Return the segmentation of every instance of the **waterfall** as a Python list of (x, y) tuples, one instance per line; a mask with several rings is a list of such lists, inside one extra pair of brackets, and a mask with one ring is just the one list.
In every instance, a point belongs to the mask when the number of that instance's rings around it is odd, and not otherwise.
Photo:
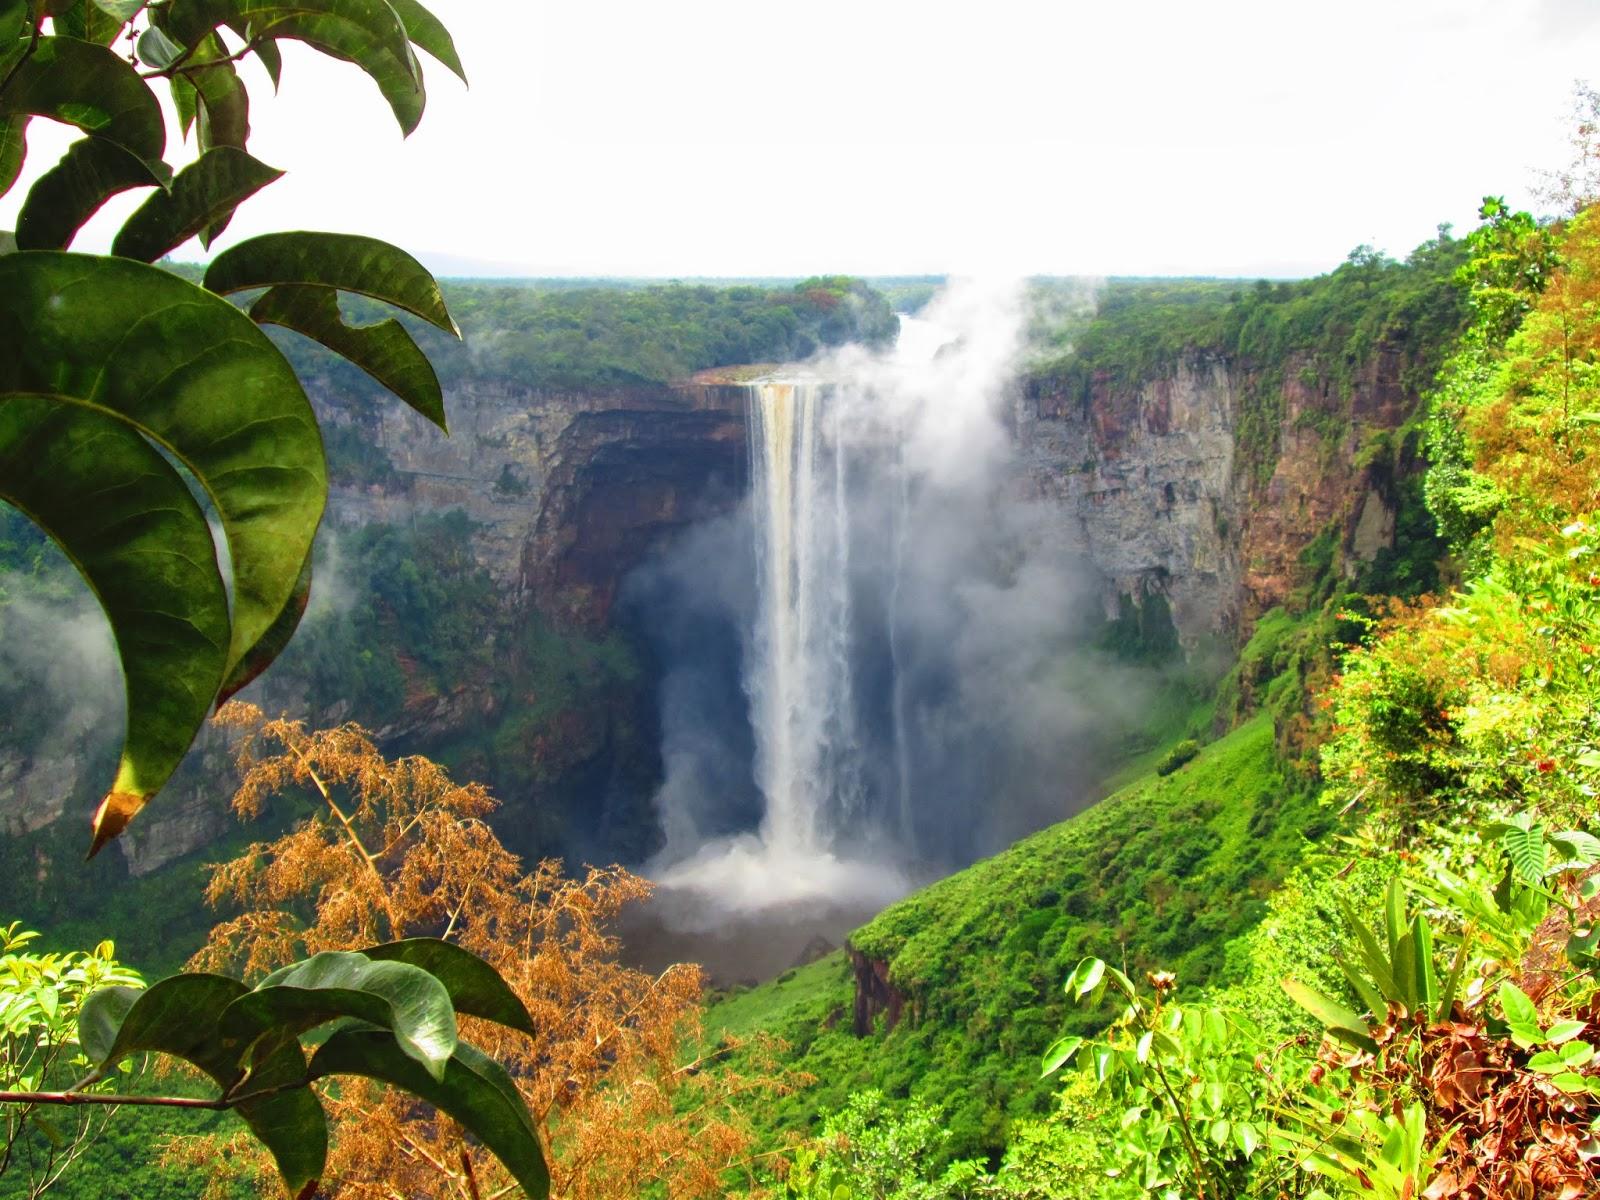
[(763, 382), (749, 385), (750, 467), (758, 601), (746, 679), (756, 740), (756, 778), (766, 803), (761, 838), (774, 850), (806, 856), (827, 851), (833, 815), (858, 807), (863, 793), (852, 674), (850, 557), (851, 529), (848, 449), (841, 434), (843, 405), (835, 388), (811, 382)]

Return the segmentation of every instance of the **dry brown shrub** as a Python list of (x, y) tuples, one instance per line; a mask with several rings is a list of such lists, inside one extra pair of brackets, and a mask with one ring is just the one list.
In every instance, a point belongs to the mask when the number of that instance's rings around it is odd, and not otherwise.
[[(458, 784), (427, 758), (386, 759), (359, 726), (309, 732), (299, 721), (265, 720), (258, 709), (234, 701), (217, 718), (238, 734), (241, 783), (232, 803), (242, 819), (254, 819), (280, 793), (297, 792), (316, 801), (316, 813), (273, 842), (258, 843), (213, 871), (207, 899), (238, 912), (217, 925), (190, 969), (240, 972), (248, 980), (311, 953), (351, 949), (412, 936), (443, 936), (491, 963), (525, 1002), (537, 1031), (533, 1038), (485, 1021), (462, 1018), (462, 1036), (498, 1060), (515, 1076), (548, 1152), (553, 1196), (584, 1200), (635, 1195), (655, 1184), (669, 1197), (720, 1196), (733, 1176), (748, 1186), (751, 1136), (737, 1111), (746, 1092), (782, 1088), (763, 1047), (745, 1047), (757, 1074), (745, 1076), (684, 1059), (700, 1042), (701, 971), (681, 964), (655, 977), (619, 963), (612, 921), (622, 907), (649, 894), (650, 884), (620, 867), (592, 868), (579, 880), (548, 859), (528, 872), (483, 820), (495, 805), (480, 784)], [(396, 1200), (416, 1196), (485, 1200), (515, 1191), (497, 1161), (462, 1138), (460, 1128), (410, 1097), (349, 1078), (322, 1092), (333, 1139), (322, 1194), (338, 1200)], [(235, 1174), (270, 1175), (265, 1159), (215, 1137), (179, 1141), (168, 1156)]]

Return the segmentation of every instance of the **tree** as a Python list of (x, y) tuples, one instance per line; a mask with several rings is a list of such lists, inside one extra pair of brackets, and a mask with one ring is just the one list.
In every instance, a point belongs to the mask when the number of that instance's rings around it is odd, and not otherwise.
[[(312, 733), (296, 721), (263, 721), (259, 710), (235, 701), (218, 718), (239, 736), (240, 785), (233, 806), (242, 819), (256, 819), (276, 797), (299, 794), (313, 799), (315, 813), (272, 842), (252, 844), (240, 857), (214, 868), (207, 898), (237, 913), (221, 922), (191, 967), (260, 975), (298, 957), (435, 931), (498, 970), (532, 1016), (532, 1036), (472, 1019), (465, 1024), (479, 1045), (508, 1066), (550, 1156), (551, 1194), (578, 1199), (635, 1195), (657, 1181), (678, 1197), (722, 1195), (724, 1173), (744, 1162), (749, 1140), (732, 1102), (746, 1090), (776, 1086), (773, 1081), (679, 1063), (681, 1049), (698, 1043), (699, 968), (675, 965), (657, 977), (619, 964), (610, 922), (624, 905), (646, 896), (650, 885), (618, 867), (590, 870), (583, 880), (566, 878), (558, 861), (544, 861), (528, 873), (483, 820), (495, 806), (481, 785), (454, 783), (442, 768), (421, 756), (389, 761), (356, 725)], [(421, 1114), (403, 1097), (347, 1081), (324, 1098), (332, 1118), (332, 1145), (324, 1186), (335, 1198), (412, 1195), (475, 1197), (497, 1194), (504, 1181), (494, 1160), (463, 1140), (456, 1126)], [(184, 1161), (218, 1162), (216, 1141), (202, 1138), (174, 1150)]]
[[(104, 941), (90, 952), (43, 954), (27, 949), (39, 936), (14, 922), (0, 929), (0, 1089), (30, 1091), (59, 1087), (82, 1077), (90, 1065), (79, 1042), (77, 1021), (87, 995), (104, 986), (143, 988), (140, 975), (115, 961), (113, 944)], [(47, 1116), (39, 1104), (7, 1106), (1, 1113), (0, 1176), (14, 1170), (24, 1176), (24, 1194), (33, 1200), (49, 1191), (103, 1130), (115, 1109), (90, 1105)], [(111, 1090), (108, 1081), (92, 1085), (101, 1095)]]
[[(247, 153), (250, 99), (235, 64), (253, 57), (276, 83), (282, 72), (280, 41), (297, 41), (362, 68), (373, 79), (406, 134), (418, 125), (426, 99), (414, 45), (465, 78), (449, 33), (417, 0), (0, 0), (0, 196), (15, 186), (24, 165), (28, 125), (39, 116), (74, 126), (85, 135), (29, 188), (13, 234), (0, 235), (0, 494), (57, 540), (94, 590), (111, 623), (125, 675), (128, 721), (118, 773), (96, 814), (91, 854), (117, 835), (169, 778), (210, 709), (263, 671), (291, 637), (310, 592), (310, 548), (326, 498), (326, 469), (317, 421), (289, 363), (257, 326), (270, 323), (306, 334), (349, 359), (442, 428), (442, 395), (433, 368), (397, 320), (351, 327), (339, 313), (340, 292), (363, 294), (456, 333), (434, 279), (406, 253), (370, 238), (316, 233), (275, 233), (236, 244), (214, 258), (199, 285), (150, 264), (196, 236), (210, 247), (242, 202), (282, 174)], [(114, 194), (143, 187), (152, 193), (120, 229), (108, 257), (66, 252), (82, 225)], [(197, 156), (176, 170), (170, 163), (157, 83), (164, 84)], [(219, 565), (205, 509), (216, 513), (229, 551), (226, 572)], [(223, 296), (257, 292), (247, 315)], [(110, 48), (121, 37), (131, 44), (126, 58)]]
[[(397, 320), (351, 327), (339, 311), (341, 291), (388, 303), (455, 334), (434, 279), (403, 251), (366, 237), (289, 232), (248, 239), (215, 256), (198, 285), (151, 264), (196, 236), (209, 248), (242, 202), (282, 174), (248, 154), (249, 96), (234, 64), (252, 56), (278, 84), (283, 40), (299, 41), (367, 72), (409, 135), (426, 102), (415, 45), (463, 75), (449, 32), (414, 0), (0, 0), (0, 195), (21, 177), (29, 123), (38, 116), (74, 126), (85, 135), (30, 186), (13, 233), (0, 238), (0, 496), (49, 533), (83, 574), (110, 619), (126, 679), (128, 722), (118, 774), (95, 816), (91, 854), (123, 830), (171, 775), (213, 704), (243, 687), (275, 658), (292, 635), (310, 592), (312, 543), (326, 499), (326, 466), (318, 422), (288, 362), (257, 325), (292, 328), (347, 358), (443, 428), (442, 393), (432, 366)], [(326, 1168), (327, 1122), (312, 1083), (332, 1075), (374, 1080), (427, 1100), (469, 1129), (531, 1196), (549, 1188), (537, 1134), (504, 1068), (457, 1037), (457, 1014), (530, 1033), (530, 1017), (490, 966), (445, 942), (413, 938), (313, 957), (249, 986), (218, 975), (181, 974), (142, 992), (111, 985), (84, 997), (76, 1034), (90, 1071), (71, 1088), (47, 1089), (42, 1078), (0, 1095), (12, 1115), (45, 1104), (76, 1112), (113, 1102), (235, 1110), (270, 1153), (291, 1195), (309, 1197)], [(216, 1084), (215, 1097), (104, 1096), (95, 1087), (130, 1056), (154, 1051), (188, 1061)], [(110, 257), (69, 253), (76, 232), (113, 195), (140, 187), (154, 191), (117, 232)], [(171, 166), (156, 82), (163, 82), (197, 156), (178, 170)], [(228, 547), (226, 571), (219, 565), (206, 510), (215, 514)], [(332, 1025), (309, 1057), (301, 1037)], [(223, 297), (255, 292), (248, 314)], [(110, 48), (125, 36), (128, 58)]]

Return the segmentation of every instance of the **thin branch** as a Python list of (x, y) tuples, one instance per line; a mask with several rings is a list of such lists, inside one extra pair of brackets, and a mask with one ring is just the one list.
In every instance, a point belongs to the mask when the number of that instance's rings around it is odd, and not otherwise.
[(367, 849), (350, 819), (335, 801), (329, 789), (311, 764), (307, 756), (294, 744), (286, 742), (286, 746), (295, 756), (343, 828), (348, 840), (366, 867), (377, 889), (385, 914), (389, 921), (391, 936), (398, 939), (401, 935), (401, 926), (395, 915), (386, 884), (373, 856)]
[(120, 1105), (165, 1107), (222, 1111), (230, 1109), (245, 1102), (308, 1086), (310, 1079), (302, 1079), (238, 1095), (232, 1095), (209, 1099), (190, 1097), (131, 1095), (116, 1093), (94, 1093), (70, 1091), (26, 1092), (0, 1091), (0, 1103), (19, 1104), (47, 1104), (71, 1106), (94, 1105)]
[(35, 19), (31, 27), (29, 43), (18, 59), (8, 70), (4, 78), (0, 80), (0, 96), (3, 94), (25, 62), (35, 53), (41, 36), (37, 19)]

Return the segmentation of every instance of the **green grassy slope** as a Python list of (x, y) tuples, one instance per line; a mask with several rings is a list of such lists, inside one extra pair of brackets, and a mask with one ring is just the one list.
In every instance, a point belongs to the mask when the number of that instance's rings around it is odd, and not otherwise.
[(1271, 720), (1262, 714), (1241, 726), (1169, 776), (1147, 775), (1083, 813), (894, 905), (851, 936), (855, 948), (888, 964), (891, 981), (908, 1000), (899, 1026), (858, 1039), (851, 1031), (852, 974), (842, 952), (716, 1003), (708, 1011), (707, 1034), (770, 1032), (789, 1042), (788, 1062), (818, 1080), (753, 1115), (772, 1134), (810, 1129), (817, 1115), (841, 1107), (849, 1093), (869, 1087), (935, 1101), (948, 1114), (951, 1157), (999, 1152), (1012, 1117), (1043, 1108), (1053, 1088), (1038, 1081), (1038, 1053), (1064, 1028), (1096, 1026), (1104, 1016), (1068, 1008), (1059, 986), (1081, 956), (1095, 953), (1137, 968), (1159, 964), (1177, 970), (1184, 983), (1221, 982), (1225, 944), (1261, 919), (1265, 897), (1324, 823), (1314, 801), (1275, 765)]

